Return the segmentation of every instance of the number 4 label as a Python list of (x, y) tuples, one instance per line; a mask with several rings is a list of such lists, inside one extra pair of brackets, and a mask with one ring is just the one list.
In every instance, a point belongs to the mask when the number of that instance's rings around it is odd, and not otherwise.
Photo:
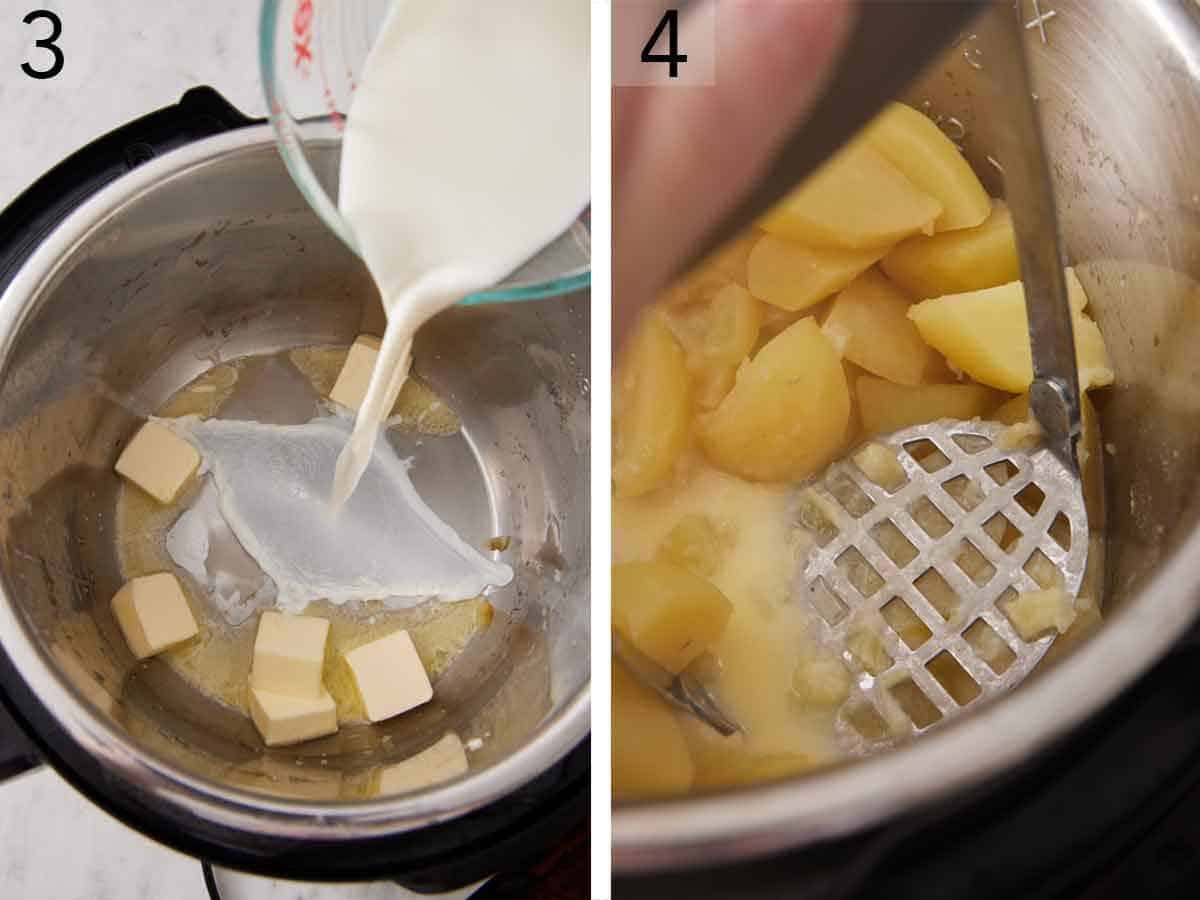
[[(678, 9), (668, 9), (665, 13), (644, 47), (641, 54), (641, 61), (647, 63), (666, 63), (670, 66), (668, 72), (670, 78), (677, 78), (679, 74), (679, 64), (687, 62), (688, 56), (679, 52), (678, 17)], [(661, 39), (665, 30), (668, 36), (668, 52), (664, 54), (653, 52), (655, 46)]]
[(716, 72), (716, 31), (719, 0), (678, 0), (669, 4), (659, 0), (612, 0), (613, 85), (618, 86), (654, 86), (689, 87), (715, 84)]

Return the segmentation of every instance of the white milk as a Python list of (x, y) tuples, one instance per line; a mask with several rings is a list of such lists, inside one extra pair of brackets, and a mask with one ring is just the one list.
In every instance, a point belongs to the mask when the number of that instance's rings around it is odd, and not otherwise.
[(396, 0), (383, 31), (368, 58), (348, 115), (342, 150), (339, 205), (381, 293), (388, 320), (379, 359), (351, 437), (338, 458), (332, 500), (336, 508), (350, 496), (366, 468), (380, 428), (408, 374), (413, 337), (421, 324), (467, 295), (496, 284), (568, 228), (587, 205), (589, 196), (589, 0)]

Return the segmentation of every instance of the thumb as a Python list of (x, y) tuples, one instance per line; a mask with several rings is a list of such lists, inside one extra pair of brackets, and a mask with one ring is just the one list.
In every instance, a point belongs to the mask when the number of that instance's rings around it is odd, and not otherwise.
[(850, 27), (853, 0), (722, 0), (716, 3), (716, 83), (703, 87), (636, 87), (613, 89), (613, 339), (616, 346), (632, 321), (709, 230), (734, 208), (738, 199), (761, 174), (820, 93)]

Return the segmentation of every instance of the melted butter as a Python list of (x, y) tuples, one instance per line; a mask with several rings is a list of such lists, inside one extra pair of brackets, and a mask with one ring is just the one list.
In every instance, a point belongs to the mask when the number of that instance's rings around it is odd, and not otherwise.
[[(118, 496), (116, 512), (118, 557), (125, 579), (162, 571), (174, 571), (184, 583), (200, 630), (197, 639), (162, 653), (162, 658), (193, 687), (209, 697), (245, 713), (245, 694), (257, 624), (257, 615), (236, 626), (228, 625), (188, 576), (174, 565), (165, 547), (166, 533), (191, 503), (200, 485), (198, 480), (171, 505), (161, 505), (139, 489), (123, 482)], [(490, 625), (494, 610), (484, 598), (479, 597), (455, 603), (430, 602), (408, 609), (390, 609), (378, 600), (339, 606), (323, 601), (309, 604), (304, 613), (328, 618), (331, 624), (325, 666), (325, 684), (337, 703), (339, 721), (345, 724), (364, 721), (360, 701), (342, 659), (345, 652), (395, 630), (408, 629), (431, 679), (437, 681), (472, 638)], [(262, 365), (267, 358), (254, 357), (215, 367), (186, 386), (161, 408), (159, 416), (215, 415), (235, 394), (244, 372)], [(316, 347), (290, 351), (288, 355), (322, 397), (327, 394), (347, 353), (347, 347)], [(410, 381), (407, 411), (426, 410), (425, 426), (443, 429), (435, 433), (450, 434), (458, 430), (458, 417), (426, 384)]]
[(693, 728), (686, 715), (679, 715), (698, 768), (697, 784), (722, 784), (790, 774), (834, 759), (837, 753), (833, 709), (803, 704), (790, 690), (797, 663), (818, 649), (809, 632), (810, 619), (798, 600), (790, 598), (790, 585), (798, 563), (799, 549), (786, 512), (790, 488), (744, 482), (694, 460), (685, 486), (671, 485), (644, 497), (614, 500), (613, 558), (615, 563), (654, 559), (677, 522), (689, 515), (707, 515), (725, 538), (725, 546), (710, 577), (734, 605), (729, 624), (714, 650), (713, 685), (723, 704), (745, 728), (745, 737), (722, 738), (708, 728)]

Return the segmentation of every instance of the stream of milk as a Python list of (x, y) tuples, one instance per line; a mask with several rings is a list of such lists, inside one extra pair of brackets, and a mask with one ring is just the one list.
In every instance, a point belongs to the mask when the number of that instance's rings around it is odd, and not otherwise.
[(469, 295), (494, 285), (566, 230), (587, 206), (589, 195), (590, 4), (585, 0), (437, 0), (395, 0), (382, 32), (368, 57), (349, 112), (342, 147), (339, 205), (382, 296), (388, 323), (371, 383), (349, 439), (338, 457), (331, 502), (336, 509), (351, 495), (367, 467), (378, 433), (409, 372), (413, 338), (423, 322)]

